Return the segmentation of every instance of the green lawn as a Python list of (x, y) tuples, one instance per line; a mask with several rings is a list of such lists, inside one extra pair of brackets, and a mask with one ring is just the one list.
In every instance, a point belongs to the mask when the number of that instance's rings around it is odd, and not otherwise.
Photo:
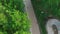
[(52, 17), (60, 19), (60, 0), (31, 0), (32, 2), (33, 7), (38, 21), (39, 26), (42, 31), (41, 30), (41, 34), (47, 34), (46, 28), (45, 27), (46, 23), (46, 19), (47, 19), (52, 16)]

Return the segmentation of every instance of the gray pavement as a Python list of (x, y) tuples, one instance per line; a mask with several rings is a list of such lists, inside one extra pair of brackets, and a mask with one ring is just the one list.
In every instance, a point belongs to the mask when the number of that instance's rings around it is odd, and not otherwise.
[(31, 31), (32, 33), (30, 34), (40, 34), (39, 26), (38, 26), (36, 18), (34, 12), (31, 2), (31, 0), (23, 0), (25, 5), (26, 12), (28, 13), (28, 17), (29, 17), (32, 23)]
[[(58, 34), (56, 33), (60, 34), (60, 21), (56, 19), (49, 19), (46, 25), (46, 28), (48, 32), (48, 34)], [(53, 32), (52, 25), (56, 25), (57, 29), (56, 31), (56, 28)], [(58, 33), (57, 31), (58, 29)], [(57, 32), (54, 32), (55, 31)]]

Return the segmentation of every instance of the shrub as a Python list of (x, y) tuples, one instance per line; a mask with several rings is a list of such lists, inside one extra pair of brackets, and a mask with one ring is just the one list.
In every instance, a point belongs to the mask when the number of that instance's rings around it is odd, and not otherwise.
[(30, 34), (29, 28), (30, 30), (30, 25), (29, 20), (26, 13), (24, 11), (24, 5), (22, 0), (0, 0), (0, 34)]

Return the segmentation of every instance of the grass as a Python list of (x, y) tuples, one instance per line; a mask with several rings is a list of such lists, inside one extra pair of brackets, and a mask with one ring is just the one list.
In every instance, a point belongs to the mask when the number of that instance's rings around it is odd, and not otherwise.
[(46, 28), (45, 27), (46, 23), (46, 19), (52, 16), (53, 17), (60, 19), (60, 0), (31, 0), (32, 2), (33, 7), (38, 21), (39, 26), (41, 30), (41, 34), (47, 34)]

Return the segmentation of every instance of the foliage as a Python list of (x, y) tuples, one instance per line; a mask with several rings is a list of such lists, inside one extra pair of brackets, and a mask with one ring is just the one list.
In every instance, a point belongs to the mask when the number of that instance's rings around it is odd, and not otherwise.
[(29, 28), (30, 30), (30, 25), (29, 20), (26, 13), (22, 10), (24, 10), (24, 5), (22, 0), (0, 0), (0, 34), (30, 34)]

